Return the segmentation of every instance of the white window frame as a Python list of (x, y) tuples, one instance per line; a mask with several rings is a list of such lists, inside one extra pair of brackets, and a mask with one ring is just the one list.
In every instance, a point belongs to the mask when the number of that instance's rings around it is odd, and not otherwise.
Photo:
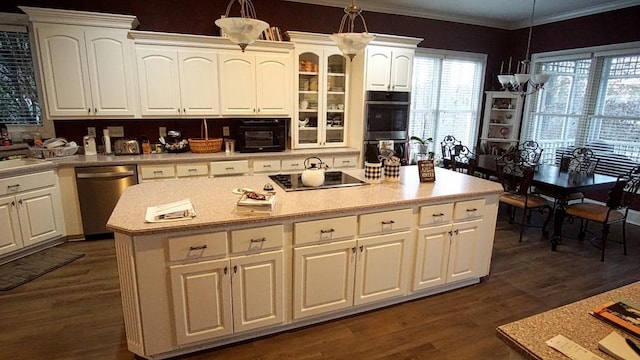
[[(487, 55), (479, 53), (465, 52), (428, 48), (417, 48), (415, 58), (422, 57), (426, 57), (438, 59), (442, 61), (449, 60), (456, 60), (476, 62), (481, 63), (481, 68), (480, 73), (477, 79), (479, 81), (477, 90), (474, 95), (478, 97), (475, 100), (477, 104), (473, 122), (469, 128), (471, 132), (467, 137), (469, 143), (464, 143), (473, 151), (476, 146), (481, 118), (482, 103), (484, 92), (484, 85), (486, 73)], [(440, 142), (444, 136), (449, 134), (438, 134), (438, 121), (441, 110), (439, 109), (440, 93), (441, 88), (440, 83), (442, 75), (442, 66), (439, 66), (435, 87), (439, 89), (434, 101), (436, 108), (430, 109), (434, 114), (435, 120), (435, 133), (425, 137), (433, 137), (433, 142), (430, 146), (430, 151), (433, 151), (437, 157), (441, 155), (439, 150), (440, 146)], [(414, 86), (420, 80), (415, 78), (415, 66), (413, 82)], [(410, 110), (414, 110), (413, 104)], [(412, 90), (412, 97), (415, 95)], [(410, 136), (413, 135), (410, 130)]]

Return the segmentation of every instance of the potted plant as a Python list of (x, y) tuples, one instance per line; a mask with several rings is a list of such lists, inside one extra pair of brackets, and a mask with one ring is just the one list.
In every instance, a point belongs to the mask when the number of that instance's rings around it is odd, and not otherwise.
[(435, 153), (433, 151), (429, 151), (428, 147), (428, 143), (429, 144), (433, 142), (433, 138), (431, 137), (424, 139), (421, 138), (417, 136), (411, 136), (409, 140), (418, 143), (418, 154), (425, 156), (430, 160), (433, 160), (434, 158)]

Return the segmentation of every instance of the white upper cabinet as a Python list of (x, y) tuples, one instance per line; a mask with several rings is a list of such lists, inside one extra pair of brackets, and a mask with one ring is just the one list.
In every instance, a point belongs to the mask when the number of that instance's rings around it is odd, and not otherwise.
[(383, 46), (372, 45), (367, 47), (366, 76), (366, 90), (371, 91), (411, 91), (412, 66), (415, 50), (413, 49), (396, 48)]
[(131, 43), (125, 30), (105, 29), (53, 24), (36, 24), (36, 29), (47, 114), (51, 118), (72, 117), (112, 117), (133, 116), (135, 112), (133, 90), (133, 67), (131, 57)]
[(292, 72), (290, 54), (277, 54), (263, 53), (258, 55), (238, 52), (220, 54), (220, 91), (221, 111), (223, 115), (273, 115), (290, 116)]
[(137, 45), (136, 51), (138, 70), (141, 106), (142, 116), (204, 116), (219, 115), (219, 109), (217, 56), (214, 51), (177, 48), (168, 46), (153, 46)]

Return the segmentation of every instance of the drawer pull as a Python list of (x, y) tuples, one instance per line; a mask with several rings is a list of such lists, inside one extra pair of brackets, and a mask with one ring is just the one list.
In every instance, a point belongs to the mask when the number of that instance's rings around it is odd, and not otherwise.
[(391, 225), (395, 223), (393, 220), (388, 220), (390, 221), (383, 221), (381, 222), (383, 226), (384, 225)]
[(263, 165), (263, 168), (271, 168), (271, 165), (270, 164), (267, 164)]
[(433, 217), (443, 217), (444, 215), (443, 213), (440, 213), (436, 214), (432, 214)]
[(264, 237), (257, 239), (250, 239), (251, 244), (252, 243), (256, 243), (265, 242), (266, 240), (266, 238)]
[(189, 173), (193, 172), (197, 173), (199, 171), (195, 168), (190, 168), (192, 169), (188, 169), (188, 172), (191, 172)]
[(8, 193), (12, 193), (19, 192), (20, 190), (20, 184), (14, 184), (16, 185), (11, 185), (7, 186), (7, 189)]
[(470, 212), (475, 212), (479, 209), (475, 208), (471, 208), (473, 209), (468, 209), (465, 211)]
[(321, 234), (331, 233), (335, 232), (335, 229), (331, 228), (327, 230), (322, 229), (320, 230)]
[(226, 167), (225, 170), (234, 170), (234, 167)]
[(292, 163), (291, 166), (294, 167), (298, 167), (301, 165), (298, 163)]
[(347, 164), (351, 162), (348, 160), (343, 160), (342, 162), (343, 164)]
[(163, 175), (163, 171), (161, 170), (156, 170), (154, 171), (153, 172), (154, 176), (157, 175)]
[(207, 245), (205, 243), (204, 245), (196, 246), (192, 246), (188, 249), (191, 251), (202, 250), (207, 249)]

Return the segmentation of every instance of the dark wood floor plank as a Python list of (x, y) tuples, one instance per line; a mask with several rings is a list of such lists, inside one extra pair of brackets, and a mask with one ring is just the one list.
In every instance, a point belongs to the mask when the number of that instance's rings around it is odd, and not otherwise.
[[(518, 227), (508, 224), (501, 210), (497, 228), (490, 275), (480, 284), (362, 314), (215, 349), (177, 357), (190, 360), (235, 359), (324, 359), (506, 359), (513, 353), (495, 334), (496, 327), (537, 313), (640, 280), (640, 227), (628, 226), (629, 256), (623, 256), (621, 245), (612, 244), (608, 247), (605, 263), (599, 262), (600, 251), (588, 242), (576, 240), (577, 224), (567, 224), (567, 237), (555, 253), (551, 252), (548, 238), (543, 238), (539, 228), (527, 228), (523, 242), (518, 243)], [(0, 292), (0, 358), (16, 360), (63, 359), (67, 360), (104, 359), (135, 359), (126, 347), (113, 239), (67, 243), (62, 246), (86, 253), (83, 258), (8, 292)], [(620, 230), (614, 227), (611, 237), (620, 237)], [(531, 221), (540, 223), (542, 219), (537, 213)], [(591, 226), (592, 231), (599, 231), (598, 226)]]

